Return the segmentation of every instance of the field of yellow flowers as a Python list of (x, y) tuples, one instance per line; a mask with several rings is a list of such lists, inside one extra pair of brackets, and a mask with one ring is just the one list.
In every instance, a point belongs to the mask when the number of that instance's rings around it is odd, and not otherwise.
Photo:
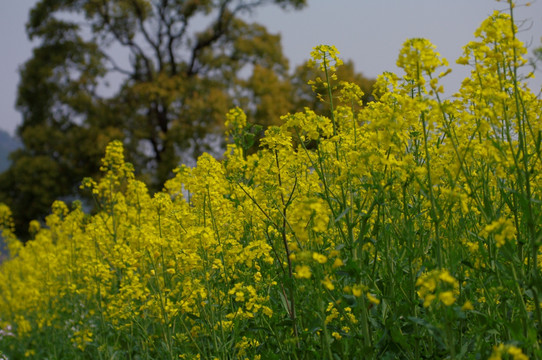
[(342, 63), (334, 46), (317, 46), (310, 55), (323, 74), (312, 85), (324, 84), (329, 90), (330, 117), (321, 116), (308, 109), (301, 113), (283, 115), (282, 126), (267, 128), (258, 154), (246, 155), (251, 133), (242, 109), (233, 109), (227, 115), (227, 136), (231, 141), (222, 160), (203, 154), (194, 168), (180, 167), (162, 191), (152, 196), (124, 160), (122, 142), (110, 143), (102, 163), (103, 178), (84, 180), (82, 185), (94, 195), (98, 210), (88, 215), (77, 202), (72, 208), (57, 200), (44, 226), (34, 220), (29, 226), (34, 239), (24, 246), (13, 236), (9, 208), (0, 205), (0, 222), (12, 257), (0, 266), (0, 359), (398, 359), (542, 359), (542, 157), (542, 101), (528, 89), (521, 71), (526, 50), (517, 37), (511, 7), (509, 13), (496, 12), (482, 23), (458, 62), (473, 69), (455, 96), (443, 101), (440, 80), (449, 73), (448, 64), (425, 38), (407, 40), (396, 61), (405, 76), (386, 73), (378, 78), (375, 90), (377, 101), (364, 105), (359, 87), (336, 78), (335, 71)]

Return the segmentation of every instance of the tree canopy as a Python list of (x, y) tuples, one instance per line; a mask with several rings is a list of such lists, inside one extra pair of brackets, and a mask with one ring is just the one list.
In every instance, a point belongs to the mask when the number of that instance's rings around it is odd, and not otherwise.
[(220, 140), (224, 114), (234, 105), (244, 107), (251, 121), (266, 126), (278, 119), (278, 115), (309, 105), (308, 89), (295, 86), (307, 75), (305, 70), (289, 75), (288, 62), (282, 51), (280, 35), (269, 33), (264, 26), (246, 21), (247, 15), (265, 5), (277, 5), (287, 10), (304, 8), (307, 0), (41, 0), (31, 9), (27, 26), (28, 36), (39, 44), (21, 70), (17, 106), (23, 115), (23, 124), (17, 129), (24, 147), (12, 154), (12, 166), (0, 176), (0, 200), (11, 206), (19, 232), (24, 230), (27, 223), (45, 213), (56, 198), (72, 199), (83, 177), (99, 173), (99, 161), (107, 143), (114, 139), (123, 140), (128, 160), (133, 163), (137, 174), (154, 190), (159, 190), (179, 163), (216, 147)]

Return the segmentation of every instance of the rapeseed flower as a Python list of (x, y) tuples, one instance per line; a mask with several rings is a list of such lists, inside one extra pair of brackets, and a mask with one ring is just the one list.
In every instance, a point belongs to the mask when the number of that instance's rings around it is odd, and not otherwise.
[(310, 267), (306, 265), (296, 265), (295, 269), (295, 273), (294, 276), (299, 279), (310, 279), (312, 275), (311, 272)]
[(450, 306), (454, 304), (457, 299), (459, 284), (457, 280), (449, 274), (448, 270), (433, 270), (433, 271), (423, 274), (417, 279), (416, 283), (418, 296), (423, 300), (423, 307), (429, 307), (435, 299), (437, 299), (446, 306)]
[[(331, 91), (328, 117), (309, 109), (282, 116), (280, 125), (267, 129), (256, 154), (245, 154), (242, 139), (251, 127), (242, 109), (234, 108), (226, 116), (226, 133), (230, 141), (221, 160), (204, 153), (194, 167), (180, 166), (161, 191), (151, 195), (125, 160), (121, 141), (109, 144), (101, 165), (103, 177), (83, 180), (99, 207), (88, 215), (80, 204), (55, 202), (44, 222), (30, 223), (31, 240), (24, 244), (15, 238), (10, 209), (0, 203), (0, 226), (11, 257), (0, 265), (0, 329), (0, 345), (14, 352), (12, 358), (37, 357), (24, 346), (46, 334), (65, 340), (73, 358), (121, 352), (129, 342), (133, 357), (160, 358), (219, 358), (296, 357), (303, 351), (325, 351), (329, 357), (356, 358), (376, 354), (383, 357), (428, 357), (457, 356), (456, 339), (475, 344), (476, 356), (522, 359), (539, 356), (533, 335), (525, 337), (540, 322), (539, 307), (533, 298), (542, 257), (538, 235), (542, 177), (537, 170), (540, 159), (541, 104), (518, 77), (525, 50), (516, 37), (511, 16), (495, 13), (482, 25), (458, 62), (471, 65), (472, 73), (455, 96), (442, 101), (440, 79), (451, 71), (428, 39), (407, 39), (396, 61), (406, 75), (382, 74), (376, 81), (373, 94), (378, 101), (364, 104), (359, 86), (338, 80), (339, 52), (332, 46), (315, 47), (311, 64), (321, 72), (312, 85), (324, 85)], [(487, 327), (478, 320), (491, 315), (497, 330), (511, 314), (518, 321), (505, 332), (492, 331), (496, 347), (476, 341)], [(409, 341), (414, 324), (417, 346)]]
[(521, 349), (513, 345), (500, 344), (493, 347), (493, 351), (490, 355), (489, 360), (501, 360), (503, 355), (509, 355), (514, 360), (526, 360), (530, 359), (523, 353)]
[(312, 256), (313, 260), (314, 260), (321, 264), (325, 264), (327, 261), (328, 260), (326, 256), (322, 254), (315, 252), (313, 252)]

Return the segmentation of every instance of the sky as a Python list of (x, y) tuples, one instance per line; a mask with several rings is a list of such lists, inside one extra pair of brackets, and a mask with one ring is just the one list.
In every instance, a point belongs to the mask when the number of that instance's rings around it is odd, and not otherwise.
[[(495, 10), (507, 9), (506, 2), (493, 0), (308, 0), (308, 7), (300, 11), (285, 12), (274, 6), (266, 6), (257, 10), (249, 20), (264, 24), (271, 33), (281, 33), (283, 48), (292, 69), (308, 58), (313, 47), (319, 44), (336, 45), (344, 60), (353, 60), (356, 70), (373, 79), (384, 71), (400, 73), (395, 64), (400, 49), (406, 39), (416, 37), (428, 38), (436, 46), (438, 52), (449, 61), (453, 71), (444, 81), (445, 95), (449, 96), (459, 89), (462, 79), (468, 76), (470, 68), (454, 64), (456, 59), (462, 54), (462, 47), (475, 38), (473, 34), (483, 20)], [(22, 122), (21, 114), (15, 109), (16, 94), (19, 77), (18, 68), (31, 57), (33, 45), (26, 36), (25, 27), (29, 11), (38, 0), (0, 0), (0, 128), (14, 135), (16, 127)], [(518, 38), (526, 44), (530, 51), (541, 44), (542, 30), (542, 0), (533, 0), (530, 7), (518, 6), (526, 1), (521, 0), (515, 10), (515, 19), (523, 23)], [(537, 70), (535, 79), (529, 84), (537, 94), (542, 86), (542, 70)]]

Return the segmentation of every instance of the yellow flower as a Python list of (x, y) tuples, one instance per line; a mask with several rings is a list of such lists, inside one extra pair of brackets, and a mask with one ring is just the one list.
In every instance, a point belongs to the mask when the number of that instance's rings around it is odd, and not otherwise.
[(472, 304), (468, 299), (464, 304), (461, 309), (464, 311), (473, 310), (474, 308)]
[(295, 270), (294, 276), (299, 279), (310, 279), (311, 277), (311, 271), (309, 266), (305, 265), (296, 265)]
[(514, 224), (512, 220), (504, 218), (499, 218), (484, 227), (480, 234), (482, 236), (487, 236), (493, 234), (497, 247), (501, 247), (508, 241), (513, 240), (516, 236), (516, 229)]
[(36, 353), (36, 351), (32, 349), (28, 349), (30, 350), (26, 350), (24, 354), (25, 357), (31, 357), (35, 355)]
[(41, 228), (41, 227), (40, 223), (36, 220), (32, 220), (29, 224), (29, 233), (32, 235), (34, 235), (38, 233)]
[(321, 72), (325, 72), (328, 67), (330, 71), (334, 73), (337, 69), (335, 67), (343, 64), (342, 60), (338, 56), (340, 53), (335, 46), (331, 45), (319, 45), (314, 48), (310, 55), (311, 59), (308, 64), (308, 66), (314, 66), (314, 64), (319, 63)]
[(528, 360), (529, 358), (523, 353), (521, 349), (513, 345), (500, 344), (493, 347), (492, 353), (488, 360), (501, 360), (503, 355), (507, 354), (511, 356), (513, 360)]
[(423, 93), (426, 93), (425, 85), (426, 81), (424, 75), (432, 79), (429, 84), (434, 92), (441, 92), (438, 82), (438, 78), (432, 78), (432, 75), (438, 67), (444, 66), (448, 66), (448, 62), (440, 57), (440, 54), (435, 51), (435, 46), (429, 40), (421, 38), (414, 38), (405, 41), (399, 55), (397, 62), (397, 66), (405, 71), (405, 79), (407, 83), (407, 88), (411, 90), (418, 89)]
[(434, 270), (430, 272), (422, 274), (416, 281), (416, 286), (419, 288), (417, 292), (419, 297), (423, 300), (423, 306), (428, 307), (437, 297), (444, 305), (449, 306), (453, 304), (456, 300), (455, 294), (458, 293), (459, 285), (458, 281), (452, 276), (451, 276), (447, 270)]
[(329, 290), (334, 290), (335, 287), (332, 282), (328, 275), (322, 280), (322, 284)]
[(374, 296), (370, 293), (367, 293), (367, 297), (368, 299), (371, 303), (376, 305), (380, 304), (380, 300)]
[(265, 135), (261, 142), (261, 146), (266, 146), (270, 149), (285, 148), (291, 148), (292, 144), (291, 135), (285, 131), (281, 128), (276, 126), (271, 126), (265, 131)]
[(314, 260), (321, 264), (323, 264), (327, 262), (327, 258), (326, 256), (316, 252), (313, 252), (312, 257)]
[(246, 126), (247, 120), (246, 115), (243, 110), (238, 107), (235, 107), (229, 111), (226, 115), (226, 120), (224, 125), (226, 129), (226, 135), (230, 135), (237, 130), (242, 130)]
[(340, 267), (344, 265), (343, 261), (339, 258), (336, 258), (333, 263), (332, 268), (335, 268), (333, 269)]
[(432, 294), (429, 294), (424, 297), (423, 307), (429, 307), (433, 301), (436, 297), (436, 296)]
[(454, 296), (452, 291), (444, 291), (446, 292), (441, 292), (439, 295), (439, 300), (444, 304), (447, 306), (451, 306), (456, 300)]
[(439, 279), (449, 284), (454, 284), (458, 281), (453, 277), (451, 276), (447, 270), (443, 270), (439, 275)]
[(354, 285), (352, 288), (352, 293), (355, 297), (359, 297), (362, 296), (363, 291), (363, 287), (359, 285)]

